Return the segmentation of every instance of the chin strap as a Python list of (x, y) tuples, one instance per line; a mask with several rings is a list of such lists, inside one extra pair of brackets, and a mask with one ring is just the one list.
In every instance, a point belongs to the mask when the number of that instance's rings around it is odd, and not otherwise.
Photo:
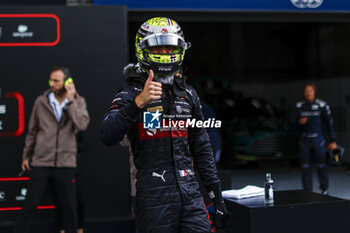
[(174, 76), (165, 76), (163, 77), (155, 76), (154, 79), (155, 80), (158, 82), (162, 83), (164, 85), (172, 85), (174, 81)]
[[(163, 84), (164, 90), (172, 89), (174, 93), (177, 97), (183, 98), (187, 96), (186, 91), (186, 81), (187, 77), (181, 75), (182, 71), (178, 72), (180, 73), (171, 76), (167, 76), (163, 77), (155, 76), (154, 79), (159, 82)], [(143, 84), (144, 84), (147, 79), (148, 75), (146, 71), (141, 69), (139, 63), (135, 64), (135, 65), (131, 63), (124, 67), (123, 73), (125, 78), (127, 82), (139, 82)]]
[(173, 90), (176, 96), (181, 97), (186, 97), (186, 76), (175, 76), (175, 81), (173, 86)]
[(172, 89), (175, 95), (182, 98), (185, 97), (186, 97), (186, 77), (184, 76), (178, 75), (180, 76), (174, 75), (176, 76), (155, 77), (154, 79), (164, 85), (164, 89)]

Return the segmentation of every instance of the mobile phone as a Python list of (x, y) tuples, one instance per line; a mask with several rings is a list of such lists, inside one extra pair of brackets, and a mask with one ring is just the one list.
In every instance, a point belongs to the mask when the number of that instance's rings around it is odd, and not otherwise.
[(73, 82), (73, 78), (71, 77), (69, 77), (65, 82), (65, 83), (63, 84), (68, 85), (72, 82)]

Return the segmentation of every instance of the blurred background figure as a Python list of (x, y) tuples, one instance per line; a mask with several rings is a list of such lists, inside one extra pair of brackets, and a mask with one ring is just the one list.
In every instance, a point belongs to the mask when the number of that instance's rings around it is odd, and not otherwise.
[(329, 138), (330, 142), (327, 148), (333, 150), (337, 148), (337, 145), (335, 141), (336, 137), (329, 105), (324, 101), (316, 98), (316, 88), (315, 84), (311, 83), (304, 86), (304, 100), (297, 103), (292, 119), (293, 124), (297, 126), (300, 132), (299, 149), (299, 158), (302, 170), (302, 181), (304, 190), (312, 191), (313, 188), (312, 183), (312, 171), (311, 166), (312, 154), (314, 154), (316, 160), (318, 171), (318, 176), (322, 195), (323, 194), (328, 194), (329, 180), (326, 161), (326, 143), (322, 131), (322, 121), (326, 124), (329, 134)]
[[(77, 151), (78, 149), (77, 157), (76, 180), (75, 179), (76, 189), (76, 194), (77, 200), (76, 198), (77, 208), (77, 226), (78, 228), (77, 233), (83, 233), (84, 231), (85, 206), (85, 202), (83, 196), (84, 191), (83, 188), (83, 183), (81, 180), (81, 173), (84, 155), (86, 151), (87, 153), (88, 148), (88, 144), (86, 140), (85, 132), (81, 131), (77, 134), (76, 138), (77, 142)], [(61, 210), (59, 203), (57, 201), (56, 208), (56, 216), (59, 229), (60, 229), (60, 233), (65, 233), (63, 225), (63, 222)], [(57, 197), (54, 198), (57, 199)]]
[(128, 147), (129, 152), (130, 170), (130, 180), (131, 198), (131, 213), (134, 220), (136, 216), (136, 176), (137, 170), (134, 163), (134, 155), (133, 155), (131, 146), (127, 136), (125, 136), (123, 140), (120, 143), (120, 145), (124, 147)]
[[(217, 164), (220, 160), (222, 148), (222, 139), (220, 134), (220, 130), (216, 128), (208, 128), (207, 131), (209, 136), (210, 142), (212, 147), (215, 160), (215, 161)], [(207, 104), (203, 101), (201, 101), (203, 114), (205, 120), (211, 119), (215, 119), (216, 117), (216, 115), (213, 108), (209, 105)]]
[(29, 233), (34, 212), (40, 201), (46, 186), (51, 181), (61, 210), (63, 228), (66, 233), (77, 233), (77, 228), (75, 179), (77, 146), (76, 139), (76, 135), (78, 131), (87, 129), (90, 119), (86, 106), (85, 99), (78, 94), (72, 79), (67, 68), (60, 66), (56, 66), (51, 69), (49, 82), (50, 88), (37, 98), (34, 104), (29, 122), (28, 131), (25, 140), (25, 145), (23, 152), (22, 170), (30, 170), (30, 180), (28, 186), (28, 193), (21, 212), (15, 227), (14, 233)]

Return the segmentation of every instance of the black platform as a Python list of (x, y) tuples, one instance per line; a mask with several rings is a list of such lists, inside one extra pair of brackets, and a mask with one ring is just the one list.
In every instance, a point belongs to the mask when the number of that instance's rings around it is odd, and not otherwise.
[(279, 191), (275, 192), (275, 201), (273, 206), (265, 206), (263, 196), (252, 198), (237, 200), (225, 200), (229, 210), (233, 215), (236, 222), (236, 229), (235, 233), (321, 233), (346, 233), (350, 232), (350, 202), (346, 200), (301, 190), (295, 190), (293, 191)]
[[(134, 220), (130, 219), (115, 219), (112, 218), (108, 219), (87, 219), (84, 228), (84, 233), (134, 233), (135, 231), (134, 224)], [(32, 224), (30, 233), (58, 233), (58, 231), (55, 222), (37, 222)], [(13, 229), (14, 222), (3, 222), (2, 223), (0, 219), (0, 233), (12, 233)]]

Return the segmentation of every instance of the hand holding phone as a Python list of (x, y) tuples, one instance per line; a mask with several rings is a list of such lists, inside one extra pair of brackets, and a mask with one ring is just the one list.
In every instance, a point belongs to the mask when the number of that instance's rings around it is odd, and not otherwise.
[(69, 101), (73, 101), (75, 97), (76, 91), (74, 83), (72, 77), (69, 77), (65, 82), (65, 88), (67, 92), (67, 97)]

